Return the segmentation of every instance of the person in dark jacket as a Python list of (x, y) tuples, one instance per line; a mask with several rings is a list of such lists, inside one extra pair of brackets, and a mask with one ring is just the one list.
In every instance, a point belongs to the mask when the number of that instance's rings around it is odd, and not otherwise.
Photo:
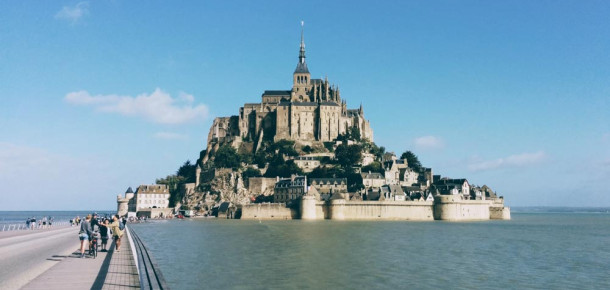
[(108, 226), (109, 224), (108, 219), (104, 219), (102, 223), (100, 224), (99, 225), (99, 230), (101, 238), (101, 250), (102, 252), (106, 252), (107, 251), (106, 249), (107, 243), (109, 236), (109, 230)]
[(87, 215), (85, 220), (81, 222), (80, 230), (79, 233), (79, 237), (81, 244), (80, 250), (81, 252), (81, 258), (84, 258), (85, 246), (85, 245), (89, 245), (89, 240), (92, 235), (91, 219), (91, 215)]

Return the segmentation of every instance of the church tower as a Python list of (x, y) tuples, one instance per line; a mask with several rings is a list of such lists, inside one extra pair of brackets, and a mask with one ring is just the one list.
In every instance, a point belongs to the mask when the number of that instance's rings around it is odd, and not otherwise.
[(293, 75), (292, 101), (300, 102), (309, 101), (309, 85), (311, 81), (310, 76), (305, 59), (304, 27), (304, 23), (305, 22), (301, 21), (301, 39), (299, 55), (299, 61)]

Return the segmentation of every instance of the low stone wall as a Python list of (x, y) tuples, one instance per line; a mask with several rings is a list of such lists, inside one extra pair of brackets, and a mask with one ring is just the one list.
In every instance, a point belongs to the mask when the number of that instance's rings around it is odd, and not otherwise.
[(298, 213), (296, 211), (286, 207), (286, 205), (282, 203), (258, 203), (256, 204), (250, 204), (241, 206), (241, 219), (291, 219), (296, 218)]
[(172, 216), (174, 208), (149, 208), (147, 209), (140, 209), (136, 214), (137, 217), (155, 218)]
[(344, 220), (403, 220), (426, 221), (430, 221), (434, 220), (433, 209), (433, 203), (424, 201), (346, 201), (345, 203), (339, 204), (331, 204), (329, 209), (331, 213), (340, 210), (344, 211), (342, 215)]

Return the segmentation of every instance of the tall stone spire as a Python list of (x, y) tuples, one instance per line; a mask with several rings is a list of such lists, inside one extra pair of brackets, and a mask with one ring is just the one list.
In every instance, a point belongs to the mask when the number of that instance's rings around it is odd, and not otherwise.
[(304, 23), (305, 22), (301, 21), (301, 29), (302, 27), (301, 34), (301, 38), (299, 56), (299, 60), (295, 73), (305, 73), (309, 74), (309, 73), (305, 60), (306, 57), (305, 54), (304, 31)]
[(300, 45), (299, 62), (301, 63), (305, 63), (305, 52), (304, 33), (304, 21), (301, 21), (302, 30), (301, 31), (301, 41)]

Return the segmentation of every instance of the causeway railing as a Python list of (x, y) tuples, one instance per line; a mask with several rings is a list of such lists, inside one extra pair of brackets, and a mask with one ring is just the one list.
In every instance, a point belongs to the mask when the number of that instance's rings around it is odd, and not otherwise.
[(136, 266), (138, 269), (141, 289), (169, 289), (158, 265), (147, 249), (143, 242), (135, 232), (128, 226), (126, 227), (132, 247), (135, 248), (134, 254), (135, 256)]
[(67, 221), (62, 221), (58, 222), (53, 222), (52, 225), (44, 225), (32, 224), (28, 225), (24, 223), (14, 224), (0, 224), (0, 231), (5, 231), (24, 230), (45, 229), (54, 228), (52, 227), (58, 226), (62, 226), (69, 225), (71, 224)]

